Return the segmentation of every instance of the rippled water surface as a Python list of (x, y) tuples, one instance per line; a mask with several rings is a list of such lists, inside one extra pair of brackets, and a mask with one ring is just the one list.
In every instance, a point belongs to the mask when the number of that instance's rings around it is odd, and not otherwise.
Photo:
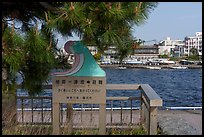
[[(202, 106), (202, 69), (186, 69), (182, 70), (176, 69), (163, 69), (159, 70), (139, 69), (128, 69), (122, 70), (110, 68), (105, 68), (106, 73), (107, 77), (107, 83), (111, 83), (118, 84), (116, 83), (137, 84), (149, 84), (163, 100), (163, 106), (196, 106)], [(131, 91), (133, 92), (128, 92), (124, 93), (126, 97), (127, 96), (133, 96), (135, 91)], [(114, 95), (114, 92), (110, 93)]]
[[(123, 83), (124, 84), (149, 84), (163, 100), (163, 106), (166, 107), (183, 107), (194, 106), (198, 107), (202, 106), (202, 69), (185, 69), (181, 70), (177, 69), (163, 69), (159, 70), (141, 69), (127, 69), (121, 70), (113, 68), (104, 68), (104, 69), (106, 73), (106, 77), (107, 83), (119, 84)], [(140, 92), (141, 91), (107, 91), (107, 96), (139, 96)], [(44, 90), (46, 91), (42, 94), (46, 96), (51, 96), (51, 90)], [(18, 95), (26, 95), (26, 93), (21, 90), (18, 90)], [(118, 102), (113, 102), (115, 107), (116, 107), (120, 106)], [(138, 101), (134, 102), (135, 106), (137, 106), (139, 102)], [(128, 102), (124, 102), (124, 106), (126, 106)], [(50, 104), (48, 100), (46, 104)], [(51, 105), (47, 105), (48, 107)], [(38, 106), (37, 103), (36, 106)]]

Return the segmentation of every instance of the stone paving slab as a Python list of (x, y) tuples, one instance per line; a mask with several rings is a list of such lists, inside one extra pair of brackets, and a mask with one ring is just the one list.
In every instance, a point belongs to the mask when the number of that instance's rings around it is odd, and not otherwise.
[(158, 121), (159, 125), (164, 132), (169, 135), (202, 135), (202, 110), (161, 110), (163, 111), (158, 111)]

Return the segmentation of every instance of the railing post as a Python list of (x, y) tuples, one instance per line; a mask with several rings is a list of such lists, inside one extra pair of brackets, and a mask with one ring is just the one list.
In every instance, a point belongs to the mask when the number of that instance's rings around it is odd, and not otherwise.
[[(141, 87), (142, 91), (143, 90), (141, 94), (141, 115), (142, 117), (141, 122), (143, 119), (145, 120), (144, 125), (149, 135), (156, 135), (157, 133), (157, 108), (158, 106), (162, 106), (162, 100), (151, 87), (147, 84), (142, 84)], [(145, 111), (142, 110), (145, 108)], [(144, 102), (144, 106), (143, 108), (143, 104)], [(144, 115), (143, 113), (144, 111)], [(143, 117), (144, 116), (146, 117)]]
[(150, 107), (149, 114), (149, 135), (156, 135), (157, 133), (157, 107)]
[(15, 112), (14, 117), (13, 119), (15, 124), (18, 124), (18, 118), (17, 105), (17, 90), (15, 90), (16, 92), (14, 94), (14, 107), (15, 111), (14, 114)]
[(83, 112), (83, 104), (81, 104), (81, 125), (83, 122), (82, 114)]
[(52, 111), (53, 109), (53, 117), (52, 115), (53, 119), (52, 124), (53, 125), (52, 129), (53, 127), (53, 134), (55, 135), (59, 135), (60, 133), (60, 107), (59, 103), (53, 103), (52, 107), (53, 107)]
[(23, 111), (24, 109), (23, 104), (24, 106), (23, 101), (23, 97), (21, 100), (22, 105), (21, 103), (21, 108), (22, 114), (21, 112), (22, 116), (22, 123), (24, 123), (24, 115)]
[(106, 110), (106, 104), (99, 104), (99, 135), (105, 135), (106, 133), (106, 112), (105, 114)]
[(73, 110), (72, 105), (73, 104), (69, 103), (67, 105), (67, 111), (68, 115), (67, 118), (67, 122), (68, 134), (71, 134), (73, 131)]
[(53, 100), (51, 98), (51, 123), (53, 126), (53, 102), (52, 104)]
[(130, 112), (130, 122), (132, 125), (132, 100), (131, 98), (130, 103), (131, 107)]
[(111, 107), (110, 120), (112, 126), (112, 119), (113, 107), (113, 101), (111, 99), (110, 103), (111, 101)]
[(93, 104), (91, 104), (91, 109), (90, 120), (91, 124), (93, 121)]
[(123, 123), (122, 120), (122, 112), (123, 106), (123, 102), (121, 100), (120, 104), (121, 102), (121, 115), (120, 119), (121, 125)]
[(63, 112), (64, 114), (63, 109), (63, 103), (60, 103), (60, 108), (61, 120), (61, 124), (59, 125), (63, 125)]
[(31, 111), (32, 115), (32, 124), (33, 122), (33, 97), (31, 97), (31, 109), (32, 113)]
[(141, 125), (144, 124), (145, 118), (145, 105), (143, 99), (142, 95), (143, 96), (142, 92), (141, 94), (141, 100), (140, 113), (140, 123)]
[(145, 108), (145, 113), (144, 111), (145, 115), (144, 113), (145, 117), (145, 127), (147, 131), (148, 135), (150, 135), (150, 121), (151, 123), (150, 118), (150, 107), (149, 110), (146, 106)]
[(43, 97), (41, 100), (41, 121), (43, 124), (44, 119), (43, 121), (44, 118), (43, 117)]

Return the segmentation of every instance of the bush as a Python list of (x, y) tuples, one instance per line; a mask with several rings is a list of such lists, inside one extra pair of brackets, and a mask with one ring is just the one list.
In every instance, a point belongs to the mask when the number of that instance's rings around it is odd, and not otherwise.
[(194, 60), (192, 61), (196, 60), (199, 60), (199, 56), (197, 55), (190, 55), (188, 58), (188, 60)]
[(168, 58), (168, 55), (164, 54), (165, 55), (159, 55), (159, 58)]

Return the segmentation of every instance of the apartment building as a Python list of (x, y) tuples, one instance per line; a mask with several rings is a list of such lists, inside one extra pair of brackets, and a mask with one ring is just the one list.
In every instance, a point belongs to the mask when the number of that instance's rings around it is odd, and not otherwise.
[(199, 55), (202, 55), (202, 32), (196, 32), (195, 36), (191, 37), (185, 37), (185, 40), (184, 53), (185, 54), (189, 56), (190, 55), (190, 51), (192, 48), (196, 48), (198, 52)]
[(184, 52), (185, 42), (184, 40), (175, 40), (174, 43), (175, 48), (174, 48), (172, 52), (173, 52), (173, 57), (179, 57), (184, 56)]
[(159, 50), (159, 55), (167, 55), (170, 56), (168, 57), (173, 56), (173, 50), (175, 47), (173, 39), (172, 41), (170, 37), (167, 37), (166, 40), (163, 40), (159, 42), (159, 48), (158, 46)]
[(161, 41), (159, 44), (159, 55), (168, 55), (170, 57), (180, 57), (184, 55), (184, 53), (185, 41), (183, 40), (173, 40), (169, 37), (167, 37), (166, 40)]

